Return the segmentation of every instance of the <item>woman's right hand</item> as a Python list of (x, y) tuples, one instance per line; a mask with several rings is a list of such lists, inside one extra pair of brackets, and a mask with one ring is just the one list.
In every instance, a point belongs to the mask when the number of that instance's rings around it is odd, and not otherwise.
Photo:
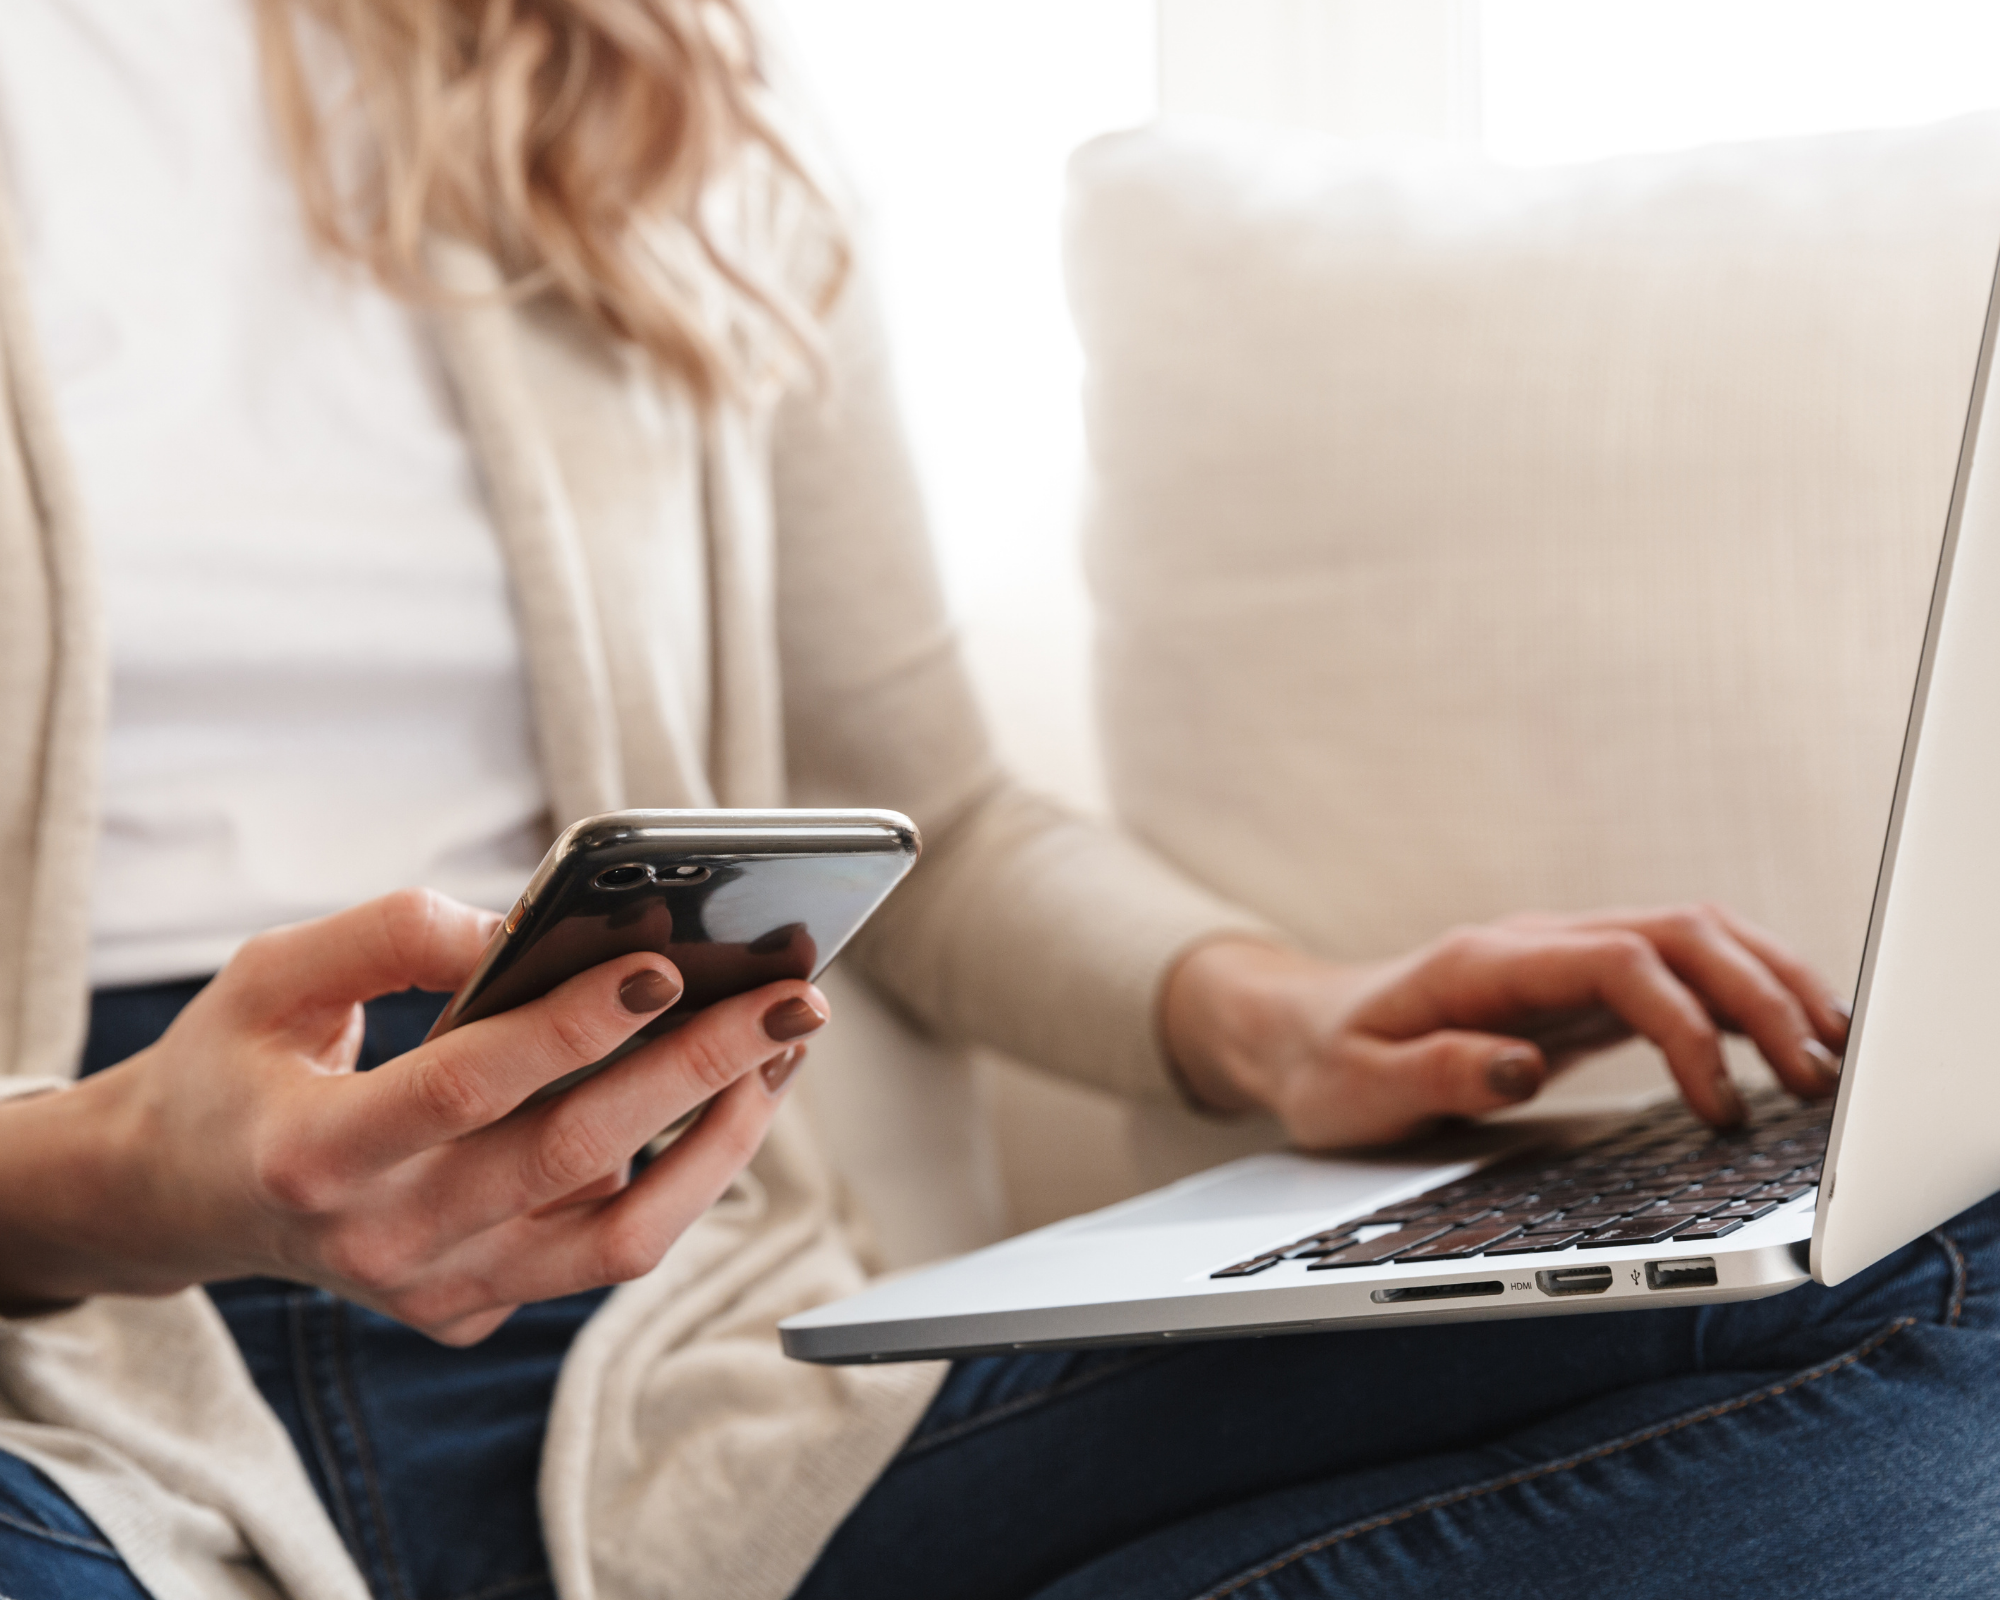
[[(355, 1072), (364, 1000), (411, 987), (452, 991), (470, 971), (499, 919), (425, 891), (403, 891), (333, 916), (253, 938), (151, 1048), (64, 1091), (0, 1104), (0, 1310), (64, 1303), (98, 1293), (158, 1294), (234, 1276), (267, 1275), (315, 1284), (456, 1345), (480, 1340), (520, 1304), (642, 1276), (720, 1195), (760, 1145), (808, 1035), (827, 1019), (826, 999), (806, 982), (783, 982), (722, 1002), (562, 1094), (526, 1107), (536, 1089), (601, 1058), (680, 997), (682, 980), (665, 958), (645, 952), (609, 961), (514, 1011), (458, 1028), (364, 1075)], [(657, 1133), (712, 1098), (700, 1121), (628, 1183), (629, 1160)]]
[(1419, 1135), (1443, 1118), (1481, 1115), (1534, 1097), (1553, 1073), (1587, 1053), (1638, 1035), (1656, 1043), (1695, 1114), (1719, 1128), (1740, 1124), (1747, 1110), (1728, 1073), (1722, 1035), (1735, 1030), (1751, 1038), (1784, 1085), (1805, 1100), (1826, 1099), (1836, 1093), (1849, 1016), (1839, 994), (1775, 937), (1720, 906), (1694, 905), (1516, 916), (1455, 930), (1400, 958), (1336, 964), (1272, 944), (1230, 938), (1199, 946), (1174, 967), (1162, 998), (1163, 1039), (1193, 1098), (1215, 1111), (1266, 1109), (1307, 1149), (1381, 1143)]

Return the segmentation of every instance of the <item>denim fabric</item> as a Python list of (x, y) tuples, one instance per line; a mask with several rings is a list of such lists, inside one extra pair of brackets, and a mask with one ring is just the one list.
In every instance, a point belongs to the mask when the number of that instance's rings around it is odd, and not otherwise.
[(573, 1336), (604, 1295), (596, 1292), (524, 1308), (485, 1342), (469, 1350), (448, 1349), (386, 1318), (316, 1290), (269, 1280), (247, 1280), (211, 1289), (260, 1389), (289, 1432), (316, 1489), (378, 1600), (548, 1600), (552, 1595), (540, 1531), (537, 1486), (542, 1439), (557, 1372)]
[(94, 1524), (38, 1470), (12, 1456), (0, 1452), (0, 1597), (14, 1600), (147, 1600), (144, 1592)]
[[(1492, 1600), (1988, 1597), (2000, 1588), (2000, 1197), (1832, 1291), (1814, 1286), (1740, 1305), (1365, 1331), (1183, 1347), (1020, 1356), (960, 1362), (907, 1445), (830, 1542), (797, 1599), (1289, 1600), (1466, 1594)], [(546, 1596), (533, 1490), (543, 1422), (561, 1353), (599, 1296), (528, 1308), (482, 1346), (454, 1352), (316, 1291), (258, 1280), (211, 1291), (378, 1597), (410, 1600)], [(126, 1600), (138, 1592), (86, 1518), (31, 1469), (0, 1455), (0, 1598)], [(196, 986), (98, 997), (93, 1066), (141, 1048)], [(369, 1008), (369, 1062), (400, 1052), (427, 1028), (437, 999), (404, 995)]]

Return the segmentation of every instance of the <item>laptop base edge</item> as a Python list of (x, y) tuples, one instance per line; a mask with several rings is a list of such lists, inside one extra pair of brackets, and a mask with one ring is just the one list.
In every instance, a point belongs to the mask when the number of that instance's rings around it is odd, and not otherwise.
[[(1783, 1293), (1810, 1282), (1807, 1238), (1707, 1253), (1688, 1245), (1609, 1260), (1544, 1257), (1538, 1270), (1515, 1263), (1388, 1285), (1367, 1281), (1178, 1296), (1108, 1304), (1053, 1306), (872, 1323), (780, 1326), (784, 1353), (795, 1359), (825, 1365), (874, 1364), (1057, 1350), (1270, 1337), (1338, 1330), (1585, 1314), (1752, 1300)], [(1594, 1280), (1583, 1286), (1550, 1283), (1549, 1275), (1589, 1268)]]

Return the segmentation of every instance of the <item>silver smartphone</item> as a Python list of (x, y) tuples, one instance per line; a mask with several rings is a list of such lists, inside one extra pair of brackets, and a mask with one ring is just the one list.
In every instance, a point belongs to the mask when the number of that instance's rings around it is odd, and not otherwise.
[(885, 810), (633, 810), (579, 820), (559, 836), (466, 980), (432, 1027), (430, 1037), (534, 1000), (577, 974), (622, 955), (649, 950), (672, 960), (687, 986), (679, 1000), (605, 1060), (552, 1084), (545, 1093), (569, 1086), (647, 1040), (669, 1032), (716, 1001), (783, 979), (816, 979), (907, 873), (921, 850), (917, 828), (905, 815)]

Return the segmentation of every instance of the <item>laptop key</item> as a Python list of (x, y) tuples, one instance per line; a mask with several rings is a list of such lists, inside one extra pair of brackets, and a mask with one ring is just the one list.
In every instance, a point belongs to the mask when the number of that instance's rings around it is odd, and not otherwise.
[(1485, 1254), (1497, 1256), (1544, 1252), (1563, 1249), (1584, 1238), (1586, 1234), (1580, 1230), (1550, 1233), (1524, 1233), (1490, 1247)]
[(1366, 1216), (1344, 1223), (1343, 1228), (1350, 1230), (1366, 1227), (1394, 1224), (1404, 1225), (1428, 1218), (1444, 1209), (1441, 1202), (1426, 1196), (1419, 1196), (1405, 1202), (1384, 1207)]
[(1476, 1203), (1468, 1203), (1461, 1206), (1450, 1207), (1421, 1220), (1427, 1225), (1451, 1226), (1456, 1227), (1486, 1220), (1499, 1215), (1493, 1208)]
[(1700, 1201), (1711, 1206), (1723, 1204), (1749, 1193), (1757, 1184), (1735, 1184), (1724, 1181), (1711, 1183), (1700, 1183), (1683, 1190), (1676, 1198), (1685, 1202)]
[(1675, 1242), (1711, 1240), (1727, 1236), (1745, 1225), (1744, 1219), (1711, 1217), (1699, 1220), (1672, 1235)]
[(1279, 1264), (1282, 1256), (1275, 1254), (1266, 1254), (1211, 1272), (1211, 1279), (1239, 1277), (1254, 1275)]
[(1700, 1198), (1709, 1199), (1718, 1204), (1750, 1195), (1767, 1186), (1755, 1178), (1719, 1178), (1704, 1181), (1696, 1187), (1685, 1192), (1681, 1198), (1690, 1199)]
[(1583, 1222), (1598, 1222), (1628, 1215), (1640, 1206), (1649, 1203), (1640, 1197), (1609, 1197), (1575, 1207), (1565, 1213), (1566, 1217)]
[(1283, 1254), (1284, 1260), (1318, 1259), (1335, 1252), (1355, 1242), (1352, 1235), (1346, 1235), (1330, 1241), (1310, 1241), (1287, 1249)]
[(1401, 1262), (1459, 1259), (1483, 1253), (1491, 1245), (1520, 1233), (1519, 1227), (1503, 1220), (1456, 1229), (1429, 1243), (1401, 1253), (1396, 1259)]
[(1541, 1192), (1537, 1188), (1514, 1185), (1507, 1187), (1492, 1194), (1480, 1197), (1480, 1203), (1488, 1209), (1511, 1214), (1522, 1208), (1537, 1205), (1541, 1200)]
[(1550, 1209), (1565, 1209), (1588, 1203), (1601, 1197), (1600, 1192), (1595, 1186), (1587, 1185), (1570, 1186), (1555, 1185), (1544, 1187), (1541, 1192), (1541, 1203)]
[(1776, 1210), (1782, 1202), (1774, 1198), (1739, 1200), (1712, 1209), (1708, 1214), (1711, 1218), (1747, 1221), (1758, 1219)]
[(1358, 1243), (1311, 1264), (1309, 1270), (1314, 1271), (1379, 1264), (1429, 1241), (1449, 1231), (1447, 1227), (1424, 1222), (1379, 1237), (1367, 1243)]
[(1684, 1224), (1686, 1219), (1668, 1217), (1655, 1219), (1650, 1217), (1617, 1223), (1594, 1232), (1580, 1242), (1578, 1247), (1584, 1249), (1612, 1247), (1621, 1245), (1650, 1243), (1667, 1237)]

